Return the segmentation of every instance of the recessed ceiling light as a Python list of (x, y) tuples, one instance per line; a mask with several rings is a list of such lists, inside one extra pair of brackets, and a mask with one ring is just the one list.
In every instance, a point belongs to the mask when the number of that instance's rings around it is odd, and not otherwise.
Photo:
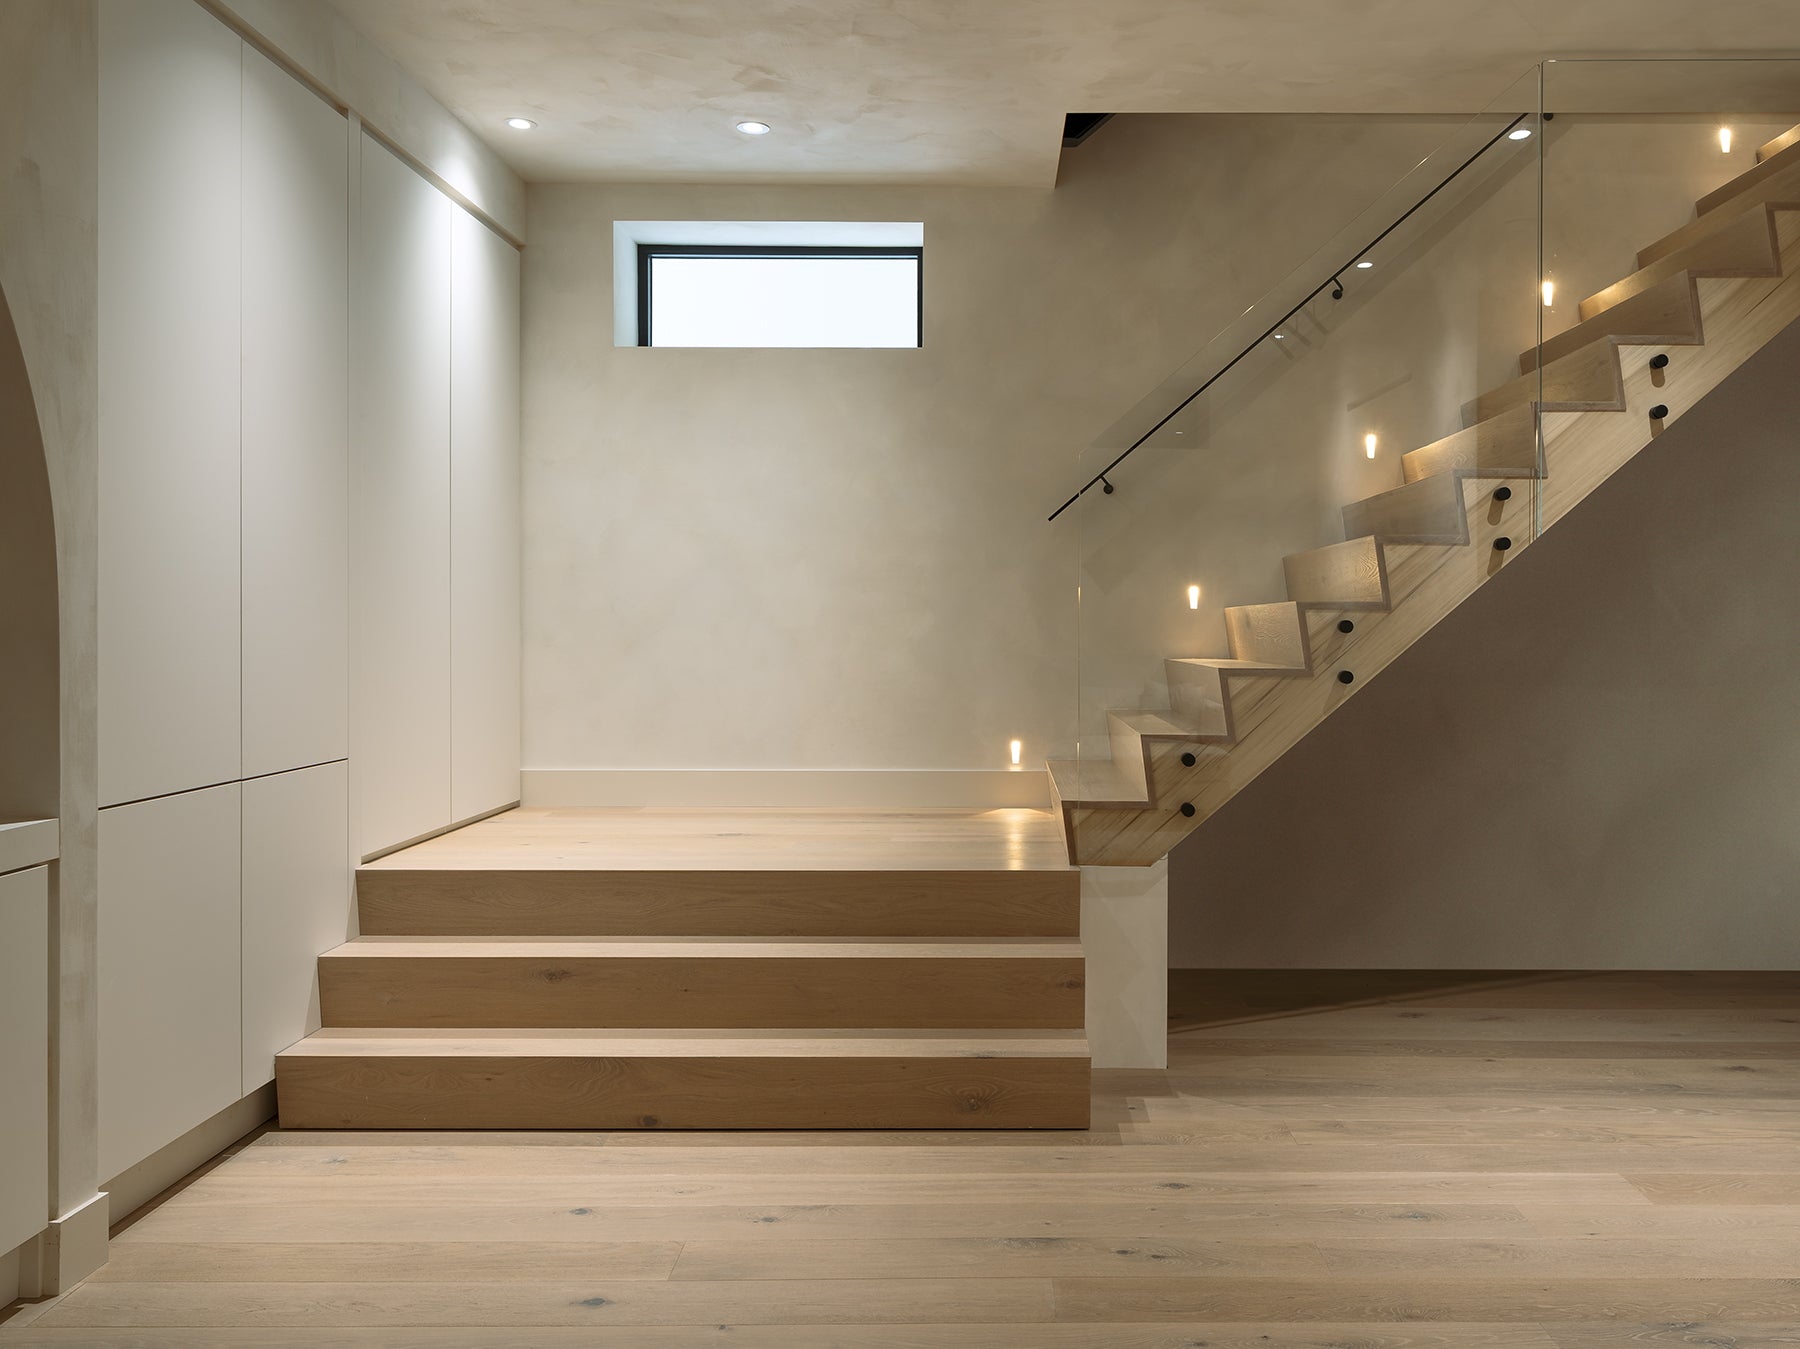
[(505, 123), (509, 128), (519, 131), (524, 131), (532, 129), (537, 125), (535, 121), (521, 117), (511, 117), (506, 119)]
[(736, 130), (747, 136), (760, 136), (769, 134), (772, 129), (768, 123), (752, 120), (744, 120), (736, 123)]
[(1533, 133), (1530, 129), (1522, 126), (1514, 129), (1508, 133), (1508, 139), (1515, 141), (1522, 141), (1530, 138)]
[(1364, 260), (1356, 263), (1355, 266), (1359, 269), (1368, 269), (1372, 268), (1374, 264), (1370, 261)]

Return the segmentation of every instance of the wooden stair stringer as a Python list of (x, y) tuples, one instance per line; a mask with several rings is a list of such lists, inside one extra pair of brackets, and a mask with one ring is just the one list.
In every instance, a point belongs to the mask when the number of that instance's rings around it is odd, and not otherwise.
[(1745, 211), (1711, 234), (1702, 237), (1582, 300), (1578, 310), (1581, 321), (1591, 320), (1684, 270), (1697, 278), (1768, 276), (1778, 274), (1780, 263), (1775, 214), (1787, 208), (1765, 203), (1760, 210)]
[[(1339, 634), (1324, 607), (1309, 614), (1309, 646), (1320, 674), (1339, 664), (1356, 678), (1349, 686), (1330, 678), (1249, 681), (1231, 700), (1233, 742), (1190, 747), (1196, 764), (1183, 766), (1177, 753), (1151, 753), (1147, 775), (1156, 792), (1147, 806), (1127, 811), (1082, 803), (1069, 806), (1067, 825), (1079, 865), (1148, 865), (1162, 856), (1487, 580), (1531, 543), (1531, 497), (1535, 495), (1542, 529), (1555, 523), (1786, 326), (1800, 319), (1800, 213), (1787, 212), (1779, 220), (1782, 275), (1697, 279), (1696, 291), (1707, 342), (1680, 352), (1658, 376), (1647, 362), (1665, 343), (1633, 344), (1608, 337), (1582, 350), (1603, 352), (1616, 377), (1616, 408), (1546, 407), (1543, 411), (1544, 477), (1518, 476), (1536, 492), (1518, 492), (1503, 506), (1492, 499), (1492, 482), (1470, 474), (1461, 479), (1471, 546), (1381, 545), (1392, 608), (1358, 613), (1353, 634)], [(1514, 545), (1502, 554), (1491, 545), (1503, 533)], [(1647, 413), (1654, 404), (1666, 410), (1654, 424)], [(1184, 801), (1196, 807), (1191, 817), (1179, 813)]]

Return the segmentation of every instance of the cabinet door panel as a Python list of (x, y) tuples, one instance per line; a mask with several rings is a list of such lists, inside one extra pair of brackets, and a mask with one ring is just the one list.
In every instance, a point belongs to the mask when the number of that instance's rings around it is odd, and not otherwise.
[(243, 1089), (248, 1092), (273, 1079), (273, 1056), (319, 1027), (317, 956), (349, 938), (351, 906), (346, 765), (337, 763), (251, 780), (243, 784)]
[(99, 417), (99, 631), (100, 801), (109, 804), (237, 779), (240, 771), (239, 465), (241, 40), (189, 0), (143, 0), (101, 6)]
[(340, 759), (347, 753), (348, 619), (348, 244), (347, 123), (336, 111), (256, 52), (246, 51), (244, 75), (243, 402), (243, 775), (249, 777)]
[(234, 784), (101, 810), (99, 822), (98, 954), (100, 1167), (103, 1178), (114, 1177), (242, 1097), (240, 967), (240, 785)]
[(441, 827), (450, 821), (449, 555), (450, 243), (451, 202), (380, 145), (367, 137), (362, 140), (357, 254), (353, 279), (353, 444), (355, 492), (353, 598), (355, 645), (352, 706), (359, 851), (366, 854)]
[(453, 227), (451, 460), (452, 818), (462, 820), (518, 801), (520, 744), (520, 312), (518, 251), (465, 212), (457, 210)]

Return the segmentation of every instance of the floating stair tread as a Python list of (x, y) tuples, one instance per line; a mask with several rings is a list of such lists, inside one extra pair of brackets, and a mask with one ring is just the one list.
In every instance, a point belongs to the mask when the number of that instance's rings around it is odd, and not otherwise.
[(1757, 163), (1764, 162), (1791, 146), (1800, 143), (1800, 126), (1796, 126), (1764, 143), (1757, 152)]
[(1372, 536), (1384, 541), (1429, 544), (1458, 544), (1467, 542), (1467, 521), (1461, 485), (1463, 475), (1458, 469), (1429, 476), (1345, 506), (1342, 511), (1345, 533), (1352, 538)]
[(944, 940), (901, 938), (850, 940), (834, 937), (707, 938), (703, 937), (617, 937), (582, 939), (550, 936), (496, 938), (416, 937), (361, 937), (326, 952), (320, 959), (526, 959), (586, 960), (705, 959), (1029, 959), (1080, 957), (1080, 942), (1023, 937)]
[(1226, 658), (1194, 657), (1170, 658), (1182, 664), (1217, 669), (1226, 673), (1259, 674), (1307, 674), (1306, 668), (1261, 661)]
[(1695, 206), (1696, 214), (1704, 216), (1788, 169), (1800, 164), (1800, 146), (1792, 143), (1770, 150), (1782, 138), (1777, 138), (1762, 147), (1767, 153), (1759, 151), (1757, 163), (1719, 188), (1698, 199)]
[(1727, 226), (1739, 215), (1767, 203), (1791, 208), (1800, 204), (1800, 158), (1788, 159), (1799, 146), (1784, 152), (1777, 171), (1748, 183), (1736, 179), (1713, 195), (1714, 205), (1693, 220), (1641, 250), (1637, 257), (1638, 267), (1643, 268)]
[(1138, 807), (1147, 805), (1148, 796), (1141, 785), (1134, 786), (1111, 761), (1088, 758), (1079, 760), (1051, 760), (1048, 765), (1056, 794), (1062, 801), (1078, 801), (1084, 804), (1115, 804)]
[(1227, 735), (1222, 713), (1212, 716), (1201, 716), (1184, 713), (1175, 709), (1159, 710), (1137, 709), (1113, 712), (1110, 716), (1141, 736), (1149, 738), (1220, 739)]
[(1384, 609), (1389, 601), (1385, 559), (1380, 545), (1373, 537), (1364, 537), (1288, 555), (1282, 559), (1288, 598), (1313, 608)]
[(1409, 483), (1456, 470), (1475, 477), (1542, 477), (1536, 411), (1528, 404), (1510, 409), (1401, 456), (1403, 474)]
[(1527, 376), (1537, 369), (1541, 357), (1546, 365), (1607, 337), (1621, 344), (1697, 345), (1702, 339), (1700, 305), (1692, 271), (1676, 270), (1654, 284), (1543, 342), (1542, 348), (1531, 347), (1520, 354), (1520, 373)]
[(1775, 218), (1777, 207), (1766, 205), (1736, 216), (1719, 229), (1680, 248), (1584, 299), (1578, 308), (1581, 320), (1590, 320), (1684, 271), (1696, 276), (1713, 277), (1767, 276), (1779, 271), (1779, 246)]
[(1085, 1036), (1080, 1030), (922, 1030), (842, 1029), (822, 1030), (661, 1028), (637, 1032), (592, 1028), (463, 1029), (458, 1028), (320, 1029), (282, 1053), (281, 1058), (387, 1057), (684, 1058), (858, 1057), (863, 1058), (1085, 1058), (1090, 1052)]
[(1463, 406), (1464, 425), (1472, 426), (1518, 408), (1537, 404), (1543, 411), (1623, 411), (1624, 387), (1618, 353), (1619, 341), (1610, 335), (1587, 344), (1505, 384), (1488, 391)]

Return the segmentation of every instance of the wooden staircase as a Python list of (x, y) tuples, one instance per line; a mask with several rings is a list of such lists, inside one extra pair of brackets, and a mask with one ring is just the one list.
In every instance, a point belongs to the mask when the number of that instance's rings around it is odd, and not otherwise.
[(1229, 658), (1187, 657), (1165, 661), (1169, 706), (1109, 713), (1111, 758), (1053, 762), (1050, 774), (1072, 861), (1085, 865), (1151, 865), (1530, 544), (1538, 528), (1552, 525), (1800, 314), (1800, 127), (1762, 146), (1755, 167), (1699, 201), (1694, 221), (1639, 252), (1636, 272), (1583, 301), (1578, 325), (1520, 356), (1521, 377), (1480, 396), (1463, 409), (1464, 430), (1402, 456), (1402, 485), (1343, 509), (1345, 541), (1284, 558), (1286, 600), (1226, 609)]
[[(1089, 1092), (1078, 874), (1057, 858), (1043, 869), (948, 868), (933, 870), (741, 866), (692, 869), (623, 864), (603, 846), (545, 851), (544, 828), (581, 829), (581, 814), (517, 811), (361, 868), (357, 881), (362, 935), (319, 959), (321, 1029), (277, 1058), (278, 1103), (283, 1128), (1087, 1128)], [(694, 850), (733, 848), (745, 824), (694, 820)], [(483, 865), (458, 865), (472, 838), (487, 840)]]

